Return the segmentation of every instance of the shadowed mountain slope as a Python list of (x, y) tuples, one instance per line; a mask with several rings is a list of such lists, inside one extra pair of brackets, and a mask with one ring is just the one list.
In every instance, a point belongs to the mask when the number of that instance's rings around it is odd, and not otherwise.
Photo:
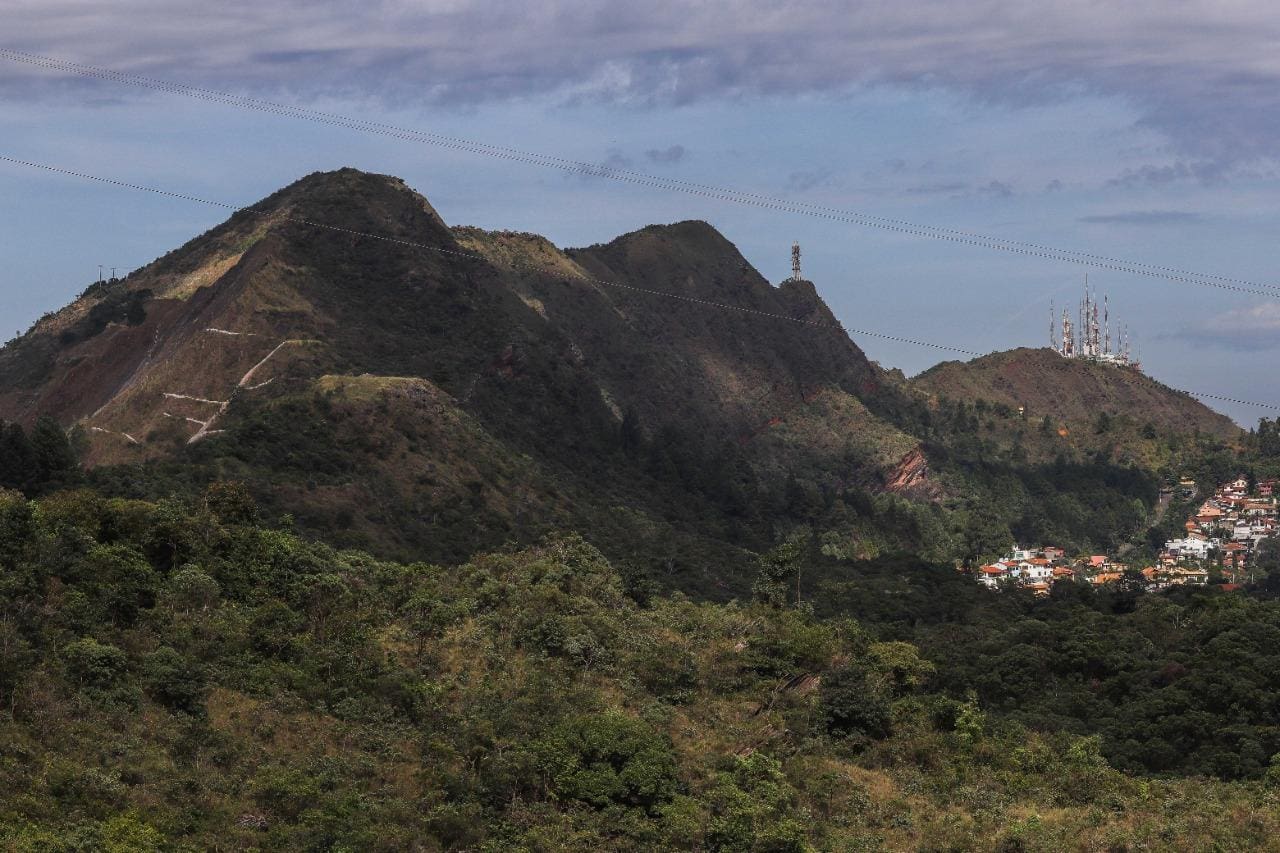
[[(134, 471), (115, 480), (125, 492), (152, 493), (156, 466), (199, 464), (207, 477), (234, 473), (253, 483), (267, 505), (311, 519), (316, 532), (358, 531), (355, 542), (396, 541), (399, 554), (442, 547), (430, 540), (445, 504), (461, 505), (488, 532), (463, 552), (552, 524), (572, 525), (614, 506), (630, 518), (623, 526), (670, 538), (670, 524), (700, 525), (716, 540), (764, 543), (773, 534), (757, 513), (797, 475), (826, 488), (914, 488), (925, 479), (917, 441), (866, 407), (885, 386), (884, 374), (846, 337), (809, 282), (771, 286), (713, 227), (700, 221), (648, 227), (601, 246), (561, 251), (539, 236), (448, 227), (426, 200), (394, 178), (347, 169), (305, 177), (123, 280), (96, 285), (0, 351), (0, 418), (28, 422), (46, 414), (80, 427), (87, 464), (103, 471)], [(469, 455), (456, 453), (449, 436), (469, 435)], [(426, 408), (405, 403), (412, 397), (431, 400)], [(324, 488), (327, 500), (307, 505)]]

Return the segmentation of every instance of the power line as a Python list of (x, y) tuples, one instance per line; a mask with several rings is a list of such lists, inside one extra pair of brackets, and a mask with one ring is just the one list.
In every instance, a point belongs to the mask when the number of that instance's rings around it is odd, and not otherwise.
[(963, 230), (928, 225), (711, 185), (681, 180), (518, 149), (283, 104), (67, 61), (0, 47), (0, 59), (221, 104), (486, 156), (739, 204), (807, 216), (959, 244), (1177, 282), (1280, 299), (1280, 286), (1215, 274), (1200, 272), (1023, 241), (989, 236)]
[[(570, 278), (597, 285), (649, 295), (673, 299), (702, 306), (822, 328), (827, 328), (890, 341), (980, 358), (983, 353), (954, 346), (846, 326), (842, 324), (803, 318), (631, 285), (594, 277), (578, 271), (494, 259), (480, 254), (322, 223), (301, 217), (281, 216), (282, 220), (357, 237), (366, 238), (414, 249), (491, 264), (498, 263), (514, 269), (525, 269), (558, 277)], [(122, 188), (145, 192), (169, 198), (197, 203), (239, 213), (251, 213), (251, 208), (129, 182), (8, 156), (0, 154), (0, 161)], [(1280, 411), (1280, 405), (1251, 401), (1211, 394), (1172, 389), (1188, 395), (1265, 409)]]

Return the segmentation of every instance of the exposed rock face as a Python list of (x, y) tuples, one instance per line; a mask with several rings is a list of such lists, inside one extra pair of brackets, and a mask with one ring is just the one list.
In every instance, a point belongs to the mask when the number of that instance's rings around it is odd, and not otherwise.
[(917, 448), (909, 452), (890, 473), (885, 486), (886, 491), (914, 496), (925, 496), (934, 497), (934, 485), (928, 479), (929, 468), (927, 459), (922, 451)]

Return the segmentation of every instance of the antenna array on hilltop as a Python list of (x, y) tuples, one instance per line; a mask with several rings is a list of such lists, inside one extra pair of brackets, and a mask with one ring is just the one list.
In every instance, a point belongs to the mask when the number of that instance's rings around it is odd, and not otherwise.
[(1074, 322), (1068, 310), (1064, 308), (1061, 317), (1061, 334), (1060, 339), (1055, 326), (1057, 318), (1052, 303), (1050, 313), (1050, 347), (1064, 357), (1084, 359), (1096, 363), (1140, 369), (1141, 365), (1131, 358), (1129, 332), (1126, 324), (1117, 335), (1116, 346), (1113, 350), (1109, 313), (1109, 296), (1104, 294), (1100, 307), (1096, 293), (1090, 291), (1086, 274), (1083, 297), (1078, 308)]

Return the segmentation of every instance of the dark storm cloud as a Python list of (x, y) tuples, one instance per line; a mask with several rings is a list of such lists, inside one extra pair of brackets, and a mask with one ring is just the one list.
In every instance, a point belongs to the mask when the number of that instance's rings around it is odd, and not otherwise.
[[(217, 4), (179, 0), (123, 0), (109, 4), (77, 0), (11, 0), (5, 8), (5, 46), (194, 83), (305, 98), (320, 94), (372, 95), (403, 103), (465, 103), (549, 93), (564, 99), (667, 103), (755, 94), (839, 91), (855, 85), (891, 84), (954, 90), (985, 101), (1032, 105), (1087, 94), (1119, 96), (1135, 107), (1143, 124), (1166, 134), (1187, 161), (1187, 175), (1203, 181), (1194, 164), (1218, 170), (1235, 161), (1275, 157), (1280, 138), (1280, 22), (1272, 4), (1256, 0), (1185, 0), (1176, 4), (1155, 0), (1106, 5), (1084, 0), (1032, 5), (1016, 0), (847, 3), (834, 0), (713, 0), (698, 4), (659, 0), (641, 4), (611, 0), (547, 0), (534, 4), (497, 0), (386, 0), (357, 7), (345, 0), (228, 0)], [(0, 91), (11, 98), (31, 89), (31, 72), (3, 62)], [(1122, 184), (1182, 178), (1140, 170), (1118, 179)]]

